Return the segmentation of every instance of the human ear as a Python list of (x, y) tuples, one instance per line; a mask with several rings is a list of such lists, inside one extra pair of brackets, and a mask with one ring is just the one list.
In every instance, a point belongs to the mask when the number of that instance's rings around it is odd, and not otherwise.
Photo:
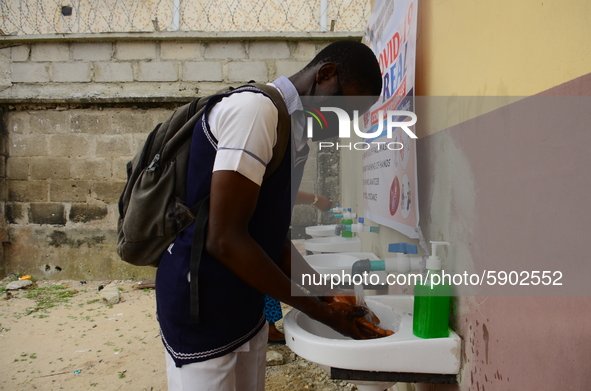
[(337, 64), (330, 62), (324, 64), (317, 70), (316, 75), (316, 82), (317, 84), (321, 84), (331, 79), (337, 75), (337, 68), (338, 68)]

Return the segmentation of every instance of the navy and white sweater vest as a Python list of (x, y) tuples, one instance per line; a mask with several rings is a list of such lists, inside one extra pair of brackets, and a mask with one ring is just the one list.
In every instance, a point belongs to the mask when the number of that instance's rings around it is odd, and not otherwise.
[[(174, 360), (177, 367), (222, 356), (232, 351), (253, 337), (264, 325), (264, 295), (246, 284), (205, 251), (202, 256), (199, 268), (199, 292), (200, 324), (193, 324), (190, 319), (190, 286), (187, 277), (190, 267), (190, 255), (194, 228), (192, 224), (179, 234), (171, 247), (164, 254), (157, 271), (156, 284), (157, 314), (165, 347)], [(293, 205), (301, 179), (308, 152), (307, 145), (302, 151), (296, 152), (291, 139), (278, 169), (262, 182), (255, 212), (249, 225), (249, 232), (254, 239), (277, 264), (280, 260), (288, 233)], [(186, 187), (186, 205), (193, 205), (209, 194), (213, 167), (217, 149), (217, 141), (208, 129), (206, 115), (198, 121), (193, 134)]]

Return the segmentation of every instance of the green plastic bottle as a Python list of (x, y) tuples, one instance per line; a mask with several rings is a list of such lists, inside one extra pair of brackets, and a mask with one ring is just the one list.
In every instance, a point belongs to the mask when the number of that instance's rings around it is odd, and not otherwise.
[[(450, 243), (444, 242), (432, 242), (432, 255), (428, 258), (426, 267), (428, 272), (422, 282), (420, 281), (415, 285), (414, 300), (413, 323), (413, 331), (414, 335), (422, 338), (440, 338), (449, 336), (449, 317), (450, 307), (451, 285), (442, 283), (441, 278), (441, 260), (436, 254), (437, 245), (447, 245)], [(439, 276), (439, 278), (433, 279), (433, 276)]]
[[(341, 236), (350, 238), (354, 236), (352, 231), (348, 230), (344, 230), (341, 232)], [(342, 219), (341, 224), (345, 225), (349, 225), (353, 224), (353, 220), (351, 219)]]

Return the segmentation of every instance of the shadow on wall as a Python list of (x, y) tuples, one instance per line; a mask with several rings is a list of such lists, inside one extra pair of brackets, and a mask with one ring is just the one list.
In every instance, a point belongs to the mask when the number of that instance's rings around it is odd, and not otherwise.
[[(464, 341), (461, 383), (458, 387), (418, 385), (417, 390), (518, 389), (561, 389), (567, 384), (574, 389), (586, 389), (591, 379), (583, 364), (591, 347), (591, 339), (581, 331), (591, 328), (591, 313), (580, 308), (587, 308), (591, 301), (591, 287), (586, 280), (591, 273), (591, 265), (580, 255), (591, 253), (591, 243), (588, 239), (591, 210), (588, 206), (588, 190), (591, 186), (589, 146), (591, 142), (591, 112), (591, 96), (571, 96), (565, 95), (591, 85), (591, 74), (539, 95), (530, 97), (421, 139), (417, 143), (422, 230), (428, 240), (450, 240), (452, 250), (443, 256), (446, 270), (456, 273), (468, 272), (488, 276), (493, 272), (497, 278), (477, 287), (454, 287), (459, 297), (454, 300), (452, 324)], [(534, 271), (549, 271), (550, 284), (536, 283)], [(547, 357), (568, 357), (568, 360), (548, 360)]]

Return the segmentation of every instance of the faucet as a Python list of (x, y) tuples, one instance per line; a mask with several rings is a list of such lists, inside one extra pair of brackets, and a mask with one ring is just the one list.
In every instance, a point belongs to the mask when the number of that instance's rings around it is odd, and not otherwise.
[(352, 267), (352, 275), (367, 273), (374, 271), (385, 271), (388, 273), (408, 273), (412, 271), (421, 271), (421, 265), (422, 257), (418, 256), (411, 257), (409, 254), (418, 254), (417, 247), (418, 246), (407, 243), (391, 243), (388, 248), (388, 252), (397, 253), (397, 256), (374, 261), (366, 260), (361, 260), (354, 263)]
[(340, 204), (337, 203), (335, 207), (327, 211), (329, 213), (341, 213), (348, 210), (347, 209), (347, 208), (340, 207)]
[(343, 211), (342, 213), (335, 214), (331, 217), (336, 218), (349, 219), (353, 219), (357, 217), (356, 213), (352, 212), (351, 213), (351, 208), (348, 208), (347, 211)]
[(368, 226), (364, 225), (364, 220), (363, 216), (358, 218), (358, 223), (354, 224), (345, 224), (347, 223), (339, 224), (335, 225), (335, 235), (340, 236), (343, 231), (349, 231), (359, 233), (368, 232), (379, 233), (379, 227), (373, 226)]

